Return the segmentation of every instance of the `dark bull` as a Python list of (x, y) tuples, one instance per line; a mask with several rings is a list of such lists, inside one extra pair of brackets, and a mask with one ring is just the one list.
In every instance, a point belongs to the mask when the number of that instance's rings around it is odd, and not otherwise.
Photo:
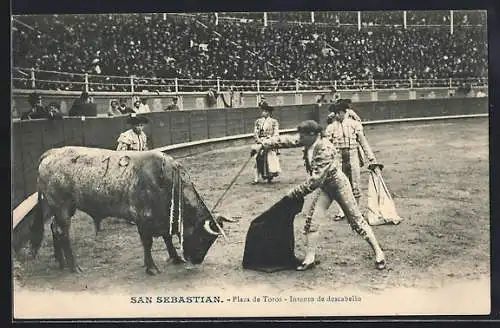
[[(156, 275), (159, 271), (152, 257), (151, 250), (154, 237), (163, 237), (169, 256), (177, 263), (188, 261), (194, 264), (200, 264), (204, 259), (209, 249), (222, 232), (223, 222), (235, 222), (219, 215), (215, 218), (200, 197), (186, 172), (179, 163), (169, 156), (157, 151), (139, 152), (110, 150), (80, 147), (64, 147), (50, 150), (41, 155), (38, 171), (38, 195), (37, 216), (31, 228), (31, 249), (35, 257), (42, 243), (45, 220), (54, 217), (51, 226), (54, 244), (54, 255), (62, 269), (67, 265), (73, 272), (81, 271), (75, 259), (69, 236), (71, 218), (77, 209), (85, 212), (93, 218), (97, 233), (100, 229), (100, 222), (107, 217), (116, 217), (135, 222), (144, 248), (144, 262), (147, 274)], [(174, 235), (178, 236), (183, 250), (179, 255), (171, 242)]]

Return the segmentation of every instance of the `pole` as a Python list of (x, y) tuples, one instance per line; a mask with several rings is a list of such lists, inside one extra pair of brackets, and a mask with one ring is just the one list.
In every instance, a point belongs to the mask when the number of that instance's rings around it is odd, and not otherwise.
[(31, 85), (34, 90), (36, 87), (35, 71), (35, 69), (33, 68), (31, 68)]
[(314, 12), (309, 13), (311, 14), (311, 23), (314, 23), (315, 21), (315, 16)]
[(256, 155), (251, 155), (253, 156), (250, 156), (240, 169), (239, 171), (236, 175), (232, 180), (229, 185), (223, 193), (219, 198), (213, 208), (212, 209), (212, 214), (215, 210), (221, 203), (224, 197), (233, 185), (238, 177), (239, 177), (248, 164)]
[(407, 29), (407, 11), (403, 11), (403, 21), (404, 29)]
[(358, 11), (358, 31), (362, 30), (361, 29), (361, 11)]
[(264, 12), (263, 15), (264, 25), (265, 27), (269, 26), (266, 24), (268, 24), (267, 19), (267, 12)]
[(89, 90), (89, 84), (88, 73), (85, 73), (84, 79), (85, 83), (85, 91), (88, 92)]
[(134, 93), (134, 77), (132, 76), (130, 76), (130, 82), (132, 97)]
[(215, 13), (215, 24), (217, 27), (218, 23), (218, 13)]
[(452, 35), (454, 32), (454, 24), (453, 22), (454, 18), (453, 14), (453, 10), (450, 10), (450, 34)]
[(179, 91), (178, 82), (178, 78), (175, 78), (174, 82), (175, 86), (175, 92), (177, 95)]

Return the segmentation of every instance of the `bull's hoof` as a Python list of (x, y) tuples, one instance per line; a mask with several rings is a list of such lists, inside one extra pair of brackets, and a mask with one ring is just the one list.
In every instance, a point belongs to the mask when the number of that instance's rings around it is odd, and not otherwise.
[(71, 270), (72, 273), (80, 273), (84, 272), (82, 268), (79, 265), (75, 265)]
[(152, 268), (148, 268), (146, 269), (146, 273), (149, 275), (154, 276), (160, 273), (160, 270), (158, 268), (154, 268), (154, 267)]

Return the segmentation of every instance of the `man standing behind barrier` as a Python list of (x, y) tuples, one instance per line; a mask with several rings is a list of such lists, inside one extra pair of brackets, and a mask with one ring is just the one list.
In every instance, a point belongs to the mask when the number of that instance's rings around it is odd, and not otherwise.
[(142, 102), (138, 99), (136, 99), (133, 103), (133, 111), (136, 113), (141, 113), (141, 107), (140, 109), (141, 103)]
[(47, 109), (43, 106), (42, 102), (42, 98), (39, 94), (35, 93), (33, 93), (28, 96), (28, 102), (31, 107), (30, 111), (26, 112), (24, 112), (21, 116), (21, 120), (36, 119), (41, 119), (48, 118), (48, 113)]
[(60, 111), (60, 104), (56, 102), (53, 102), (49, 103), (47, 114), (49, 119), (62, 119), (63, 117), (63, 116)]
[(326, 96), (325, 94), (321, 94), (319, 98), (318, 98), (316, 102), (320, 107), (324, 105), (328, 104), (328, 99), (327, 101)]
[(142, 98), (140, 99), (141, 103), (139, 107), (139, 113), (147, 113), (151, 112), (151, 111), (148, 104), (147, 105), (147, 100), (146, 98)]
[(258, 106), (262, 108), (266, 106), (268, 106), (268, 104), (264, 95), (260, 95), (260, 99), (258, 103)]
[[(376, 162), (375, 157), (365, 137), (361, 123), (357, 121), (347, 117), (346, 112), (348, 108), (348, 104), (344, 102), (340, 102), (335, 106), (336, 110), (335, 118), (331, 124), (329, 124), (325, 130), (325, 135), (333, 144), (340, 154), (342, 171), (346, 174), (351, 184), (354, 196), (359, 206), (360, 202), (361, 192), (360, 179), (361, 181), (361, 170), (359, 148), (360, 146), (371, 164)], [(334, 219), (338, 220), (342, 219), (344, 215), (341, 211)]]
[(118, 108), (118, 109), (121, 113), (122, 114), (132, 114), (136, 112), (131, 108), (127, 106), (127, 100), (123, 98), (120, 99), (120, 104)]
[(81, 95), (79, 99), (75, 100), (70, 110), (69, 111), (69, 116), (97, 116), (97, 105), (91, 102), (91, 99), (89, 93), (84, 91)]
[(122, 114), (120, 110), (119, 109), (118, 110), (119, 106), (118, 100), (114, 99), (113, 98), (110, 102), (110, 106), (108, 112), (108, 116), (120, 115)]
[(165, 111), (168, 111), (179, 110), (179, 108), (177, 104), (178, 100), (177, 96), (172, 98), (172, 103), (165, 108)]
[[(269, 182), (271, 182), (273, 178), (278, 176), (281, 170), (277, 151), (273, 149), (262, 149), (257, 153), (254, 179), (252, 184), (256, 184), (259, 183), (259, 177), (261, 177)], [(260, 107), (262, 110), (262, 117), (256, 120), (254, 131), (254, 138), (257, 144), (261, 144), (270, 138), (277, 137), (279, 136), (279, 122), (271, 116), (273, 108), (264, 102)]]
[(124, 150), (143, 151), (148, 150), (148, 142), (147, 137), (143, 130), (145, 124), (149, 123), (148, 118), (143, 116), (138, 117), (133, 114), (127, 120), (128, 124), (132, 125), (132, 128), (120, 134), (118, 139), (118, 143), (117, 150)]

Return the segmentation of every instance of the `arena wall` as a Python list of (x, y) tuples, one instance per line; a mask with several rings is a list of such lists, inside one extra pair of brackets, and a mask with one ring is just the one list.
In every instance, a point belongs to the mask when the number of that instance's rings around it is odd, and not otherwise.
[[(74, 145), (112, 149), (116, 147), (116, 140), (119, 134), (128, 128), (125, 116), (117, 117), (69, 118), (58, 121), (42, 120), (14, 121), (12, 127), (13, 150), (12, 157), (12, 203), (13, 209), (35, 191), (38, 160), (40, 155), (48, 149), (67, 145)], [(237, 143), (246, 143), (250, 141), (249, 134), (253, 132), (254, 121), (260, 116), (260, 110), (255, 107), (244, 108), (189, 110), (170, 112), (155, 112), (143, 115), (150, 117), (150, 123), (145, 129), (151, 139), (152, 146), (175, 156), (182, 154), (175, 149), (190, 149), (184, 155), (207, 150), (224, 144), (225, 146)], [(488, 114), (487, 98), (450, 98), (448, 99), (431, 99), (361, 102), (355, 103), (353, 107), (366, 122), (372, 121), (424, 117), (477, 114)], [(275, 117), (279, 120), (281, 130), (293, 130), (301, 120), (313, 119), (325, 124), (328, 111), (326, 106), (319, 107), (317, 104), (276, 106)], [(211, 139), (201, 143), (196, 141)]]

